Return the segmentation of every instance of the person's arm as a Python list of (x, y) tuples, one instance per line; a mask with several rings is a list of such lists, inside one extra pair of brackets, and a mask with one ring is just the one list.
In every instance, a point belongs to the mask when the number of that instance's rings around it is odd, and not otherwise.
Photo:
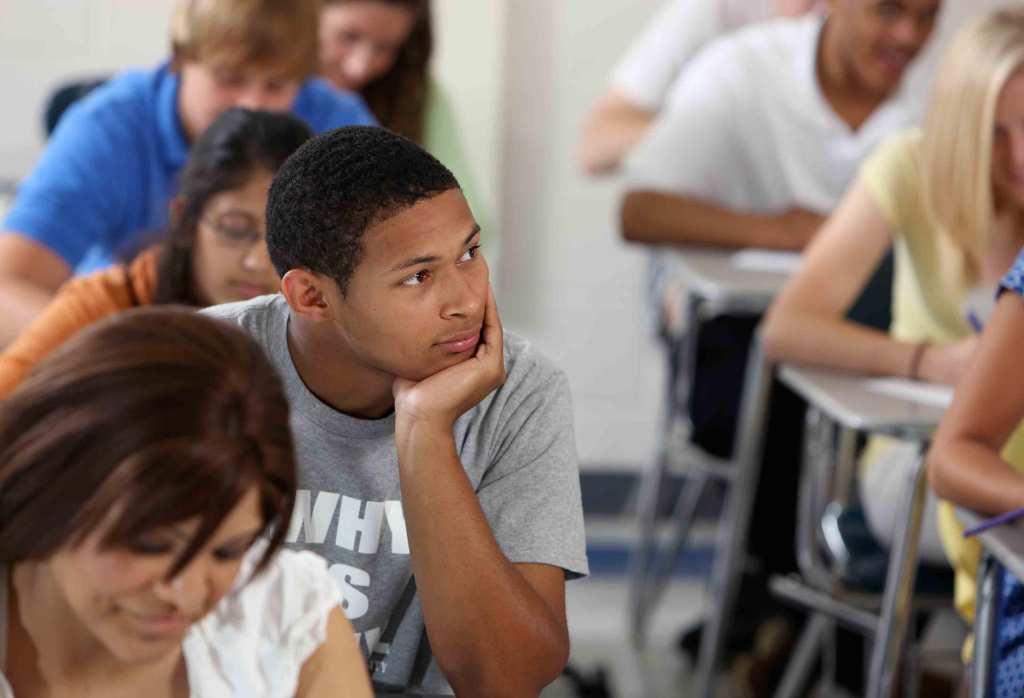
[(825, 219), (822, 215), (800, 208), (794, 208), (780, 214), (760, 214), (736, 211), (700, 198), (654, 191), (634, 190), (625, 194), (620, 211), (622, 234), (627, 241), (648, 244), (683, 244), (731, 247), (758, 247), (786, 250), (800, 250), (808, 243)]
[(38, 316), (62, 283), (70, 277), (71, 269), (61, 257), (44, 245), (20, 234), (12, 232), (0, 232), (0, 347), (7, 346)]
[[(893, 234), (881, 210), (863, 181), (858, 179), (807, 251), (798, 273), (791, 278), (766, 314), (762, 332), (765, 353), (769, 358), (882, 375), (908, 376), (917, 344), (894, 340), (887, 333), (848, 321), (844, 316), (893, 240)], [(960, 342), (927, 348), (921, 358), (917, 376), (929, 382), (954, 383), (971, 355), (975, 340), (971, 338)]]
[(692, 60), (669, 90), (665, 106), (626, 162), (626, 181), (620, 209), (621, 232), (627, 241), (649, 244), (689, 244), (734, 247), (758, 246), (779, 249), (802, 249), (824, 219), (819, 213), (800, 208), (798, 200), (776, 202), (776, 206), (745, 207), (736, 195), (735, 179), (744, 177), (757, 156), (747, 137), (751, 126), (746, 116), (759, 109), (758, 88), (751, 73), (741, 67), (749, 54), (744, 44), (731, 38), (713, 43)]
[(125, 94), (109, 86), (121, 79), (117, 77), (68, 109), (32, 172), (20, 184), (0, 234), (0, 346), (5, 346), (29, 323), (90, 251), (99, 248), (111, 255), (152, 223), (148, 190), (144, 190), (152, 150), (144, 123), (153, 117), (148, 102), (142, 99), (121, 99)]
[(0, 355), (0, 399), (8, 398), (34, 366), (81, 329), (101, 319), (132, 306), (131, 281), (124, 267), (119, 266), (74, 279), (63, 285), (31, 323)]
[(567, 663), (569, 644), (564, 608), (564, 571), (558, 567), (540, 564), (512, 564), (501, 551), (461, 462), (452, 433), (455, 420), (505, 381), (502, 332), (492, 293), (488, 298), (482, 342), (475, 357), (416, 383), (397, 378), (395, 385), (396, 438), (403, 505), (410, 545), (410, 554), (430, 646), (443, 673), (459, 696), (538, 695), (541, 689), (556, 678)]
[(300, 672), (298, 687), (295, 694), (296, 698), (371, 698), (372, 692), (364, 660), (356, 642), (352, 627), (338, 606), (330, 612), (327, 624), (327, 636), (325, 641), (304, 663)]
[(999, 455), (1008, 438), (1024, 417), (1024, 375), (1019, 356), (1024, 340), (1024, 299), (1015, 292), (1004, 292), (985, 328), (975, 360), (971, 363), (957, 387), (955, 396), (936, 433), (927, 460), (929, 481), (938, 496), (965, 507), (988, 513), (1001, 513), (1024, 506), (1024, 476), (1017, 472)]
[[(663, 105), (671, 87), (690, 60), (708, 43), (733, 27), (728, 26), (719, 0), (696, 2), (692, 0), (666, 0), (642, 33), (632, 43), (628, 51), (614, 68), (609, 86), (590, 113), (584, 125), (578, 150), (578, 161), (585, 172), (591, 175), (615, 171), (629, 152), (643, 137)], [(759, 19), (762, 8), (756, 7), (755, 14)], [(739, 24), (755, 17), (743, 16)]]
[(611, 172), (617, 169), (625, 156), (645, 135), (657, 113), (637, 104), (617, 89), (611, 88), (602, 97), (587, 118), (579, 146), (578, 158), (581, 168), (587, 173), (593, 175)]

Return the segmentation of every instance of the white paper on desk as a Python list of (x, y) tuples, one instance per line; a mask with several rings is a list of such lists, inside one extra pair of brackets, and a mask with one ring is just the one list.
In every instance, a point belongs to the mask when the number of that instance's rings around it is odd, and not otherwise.
[(783, 251), (753, 248), (748, 248), (733, 253), (730, 260), (734, 269), (745, 271), (775, 273), (779, 274), (792, 275), (798, 268), (802, 257), (800, 252)]
[(948, 408), (951, 403), (954, 391), (953, 387), (899, 378), (881, 378), (866, 381), (865, 388), (869, 391), (941, 409)]

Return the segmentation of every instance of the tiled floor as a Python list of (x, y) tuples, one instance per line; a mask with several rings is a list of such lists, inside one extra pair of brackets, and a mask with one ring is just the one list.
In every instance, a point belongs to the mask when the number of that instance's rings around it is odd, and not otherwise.
[[(675, 641), (680, 631), (700, 618), (704, 601), (703, 573), (708, 564), (707, 534), (701, 530), (695, 539), (700, 547), (695, 555), (688, 555), (681, 565), (651, 620), (646, 650), (641, 657), (631, 648), (628, 611), (628, 586), (625, 571), (626, 552), (635, 533), (635, 527), (630, 519), (601, 519), (587, 522), (593, 576), (567, 585), (567, 607), (572, 645), (571, 666), (587, 676), (601, 668), (606, 672), (611, 695), (615, 698), (676, 698), (689, 695), (689, 669), (681, 653), (675, 649)], [(576, 695), (564, 679), (544, 691), (543, 698), (569, 698)]]
[[(629, 641), (629, 622), (627, 614), (627, 587), (622, 578), (598, 577), (572, 583), (567, 594), (567, 604), (572, 642), (571, 662), (574, 668), (589, 675), (601, 667), (607, 672), (611, 695), (617, 698), (668, 698), (688, 695), (689, 671), (682, 654), (673, 647), (679, 631), (699, 617), (703, 600), (703, 586), (695, 580), (685, 580), (673, 583), (666, 591), (661, 610), (653, 619), (646, 650), (641, 657), (633, 650)], [(573, 695), (563, 692), (544, 692), (544, 698)]]

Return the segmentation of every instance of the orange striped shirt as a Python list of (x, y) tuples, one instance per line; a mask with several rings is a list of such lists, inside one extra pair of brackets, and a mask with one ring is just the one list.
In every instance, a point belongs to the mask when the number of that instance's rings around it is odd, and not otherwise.
[(152, 248), (143, 252), (127, 266), (117, 265), (86, 276), (73, 278), (64, 284), (39, 316), (0, 356), (0, 400), (8, 397), (35, 366), (65, 341), (80, 330), (99, 320), (138, 305), (149, 305), (153, 302), (157, 278), (158, 248)]

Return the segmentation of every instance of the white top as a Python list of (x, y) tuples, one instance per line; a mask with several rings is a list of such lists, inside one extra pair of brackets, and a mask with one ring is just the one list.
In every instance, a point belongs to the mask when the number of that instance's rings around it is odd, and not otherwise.
[[(309, 551), (281, 550), (262, 573), (243, 586), (264, 549), (263, 544), (256, 544), (246, 555), (235, 586), (241, 588), (225, 597), (209, 615), (190, 629), (182, 643), (192, 698), (214, 698), (289, 697), (294, 695), (302, 665), (325, 640), (328, 615), (340, 602), (338, 587), (329, 576), (324, 559)], [(5, 659), (4, 645), (7, 635), (7, 571), (0, 566), (0, 669)], [(14, 698), (11, 688), (0, 671), (0, 698)]]
[(612, 85), (637, 105), (652, 111), (660, 110), (667, 92), (686, 62), (711, 40), (748, 23), (764, 20), (775, 16), (774, 0), (668, 0), (662, 6), (639, 37), (635, 39), (626, 55), (617, 65), (612, 75)]
[[(817, 47), (825, 18), (815, 13), (793, 19), (776, 19), (747, 27), (712, 42), (691, 61), (669, 92), (666, 106), (647, 135), (626, 160), (626, 189), (657, 191), (703, 199), (740, 211), (773, 214), (798, 206), (827, 215), (834, 208), (857, 173), (860, 162), (885, 136), (918, 122), (926, 102), (923, 89), (905, 83), (855, 131), (835, 113), (821, 91), (816, 74)], [(677, 262), (671, 253), (656, 253), (650, 281), (653, 305), (660, 308), (665, 292), (679, 280)]]
[(779, 19), (748, 27), (713, 42), (694, 59), (670, 90), (667, 108), (627, 161), (628, 189), (646, 189), (696, 196), (748, 211), (781, 212), (795, 205), (826, 213), (833, 208), (855, 176), (861, 160), (887, 135), (915, 123), (923, 111), (924, 97), (899, 91), (876, 109), (855, 132), (832, 109), (822, 93), (816, 75), (816, 53), (824, 18), (814, 14), (795, 19)]

